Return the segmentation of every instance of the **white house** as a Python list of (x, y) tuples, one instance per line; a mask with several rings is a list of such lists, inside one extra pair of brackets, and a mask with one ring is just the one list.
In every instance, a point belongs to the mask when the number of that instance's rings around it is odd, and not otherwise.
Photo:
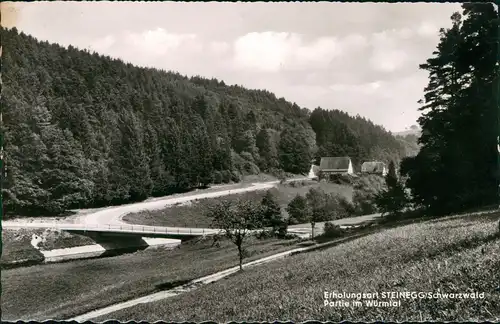
[(320, 164), (320, 171), (322, 177), (327, 177), (332, 174), (352, 174), (354, 173), (351, 159), (348, 157), (322, 157)]
[(388, 171), (386, 166), (385, 163), (377, 161), (372, 161), (368, 162), (364, 162), (361, 167), (361, 173), (379, 174), (383, 176), (385, 176), (386, 175)]

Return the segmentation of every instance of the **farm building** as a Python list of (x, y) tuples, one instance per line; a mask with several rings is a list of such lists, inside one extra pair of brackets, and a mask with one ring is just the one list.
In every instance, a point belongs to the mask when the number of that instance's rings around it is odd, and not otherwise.
[(377, 161), (372, 161), (368, 162), (364, 162), (361, 167), (361, 173), (379, 174), (383, 176), (387, 175), (387, 169), (385, 163)]
[(322, 157), (321, 160), (319, 170), (320, 168), (321, 176), (322, 178), (326, 178), (333, 174), (352, 174), (354, 173), (351, 159), (348, 157)]

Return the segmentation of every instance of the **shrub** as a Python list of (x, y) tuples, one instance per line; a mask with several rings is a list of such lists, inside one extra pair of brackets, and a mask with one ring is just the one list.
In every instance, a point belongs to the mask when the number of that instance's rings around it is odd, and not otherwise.
[(272, 238), (276, 235), (275, 234), (272, 230), (262, 230), (255, 234), (256, 237), (261, 240), (264, 240)]
[(223, 170), (221, 173), (222, 177), (222, 181), (223, 183), (227, 183), (231, 182), (232, 178), (232, 174), (231, 172), (227, 170)]
[(277, 230), (277, 237), (281, 239), (286, 239), (288, 236), (287, 229), (288, 231), (288, 223), (287, 221), (282, 219), (279, 224)]
[(366, 215), (376, 213), (378, 210), (375, 199), (376, 198), (375, 194), (370, 193), (362, 191), (356, 191), (353, 196), (354, 210), (355, 215)]
[(383, 191), (386, 187), (385, 181), (383, 177), (378, 175), (369, 175), (363, 174), (354, 184), (354, 189), (353, 202), (355, 209), (355, 215), (361, 215), (372, 214), (378, 212), (378, 209), (376, 203), (376, 198), (379, 193)]
[(241, 152), (240, 155), (242, 158), (248, 161), (253, 163), (255, 162), (254, 158), (251, 153), (244, 151), (246, 152)]
[(288, 224), (293, 225), (308, 222), (309, 208), (306, 198), (298, 194), (297, 194), (295, 198), (289, 203), (286, 209), (289, 215)]
[(231, 181), (236, 182), (240, 182), (241, 180), (241, 173), (238, 171), (232, 171), (231, 174)]
[(340, 185), (351, 185), (353, 184), (353, 180), (351, 176), (344, 174), (331, 174), (329, 177), (329, 181)]
[(283, 173), (284, 175), (284, 171), (280, 169), (276, 168), (270, 168), (268, 172), (269, 172), (269, 174), (277, 178), (279, 178)]
[(223, 182), (223, 177), (221, 172), (219, 171), (214, 171), (213, 176), (213, 181), (215, 184), (219, 184)]
[(341, 227), (330, 222), (326, 222), (324, 225), (324, 232), (322, 236), (326, 238), (337, 238), (343, 236), (343, 235), (345, 232)]
[(260, 172), (260, 170), (256, 164), (252, 162), (248, 161), (245, 161), (243, 165), (243, 171), (248, 174), (252, 175), (259, 174)]
[(268, 190), (265, 194), (261, 201), (262, 213), (262, 225), (265, 227), (272, 227), (274, 232), (277, 232), (279, 227), (281, 226), (282, 219), (281, 208), (272, 190)]

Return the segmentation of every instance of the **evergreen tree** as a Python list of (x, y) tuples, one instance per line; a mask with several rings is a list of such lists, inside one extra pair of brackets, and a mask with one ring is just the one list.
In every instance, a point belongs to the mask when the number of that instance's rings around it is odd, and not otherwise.
[(408, 201), (407, 195), (403, 186), (398, 179), (397, 174), (395, 168), (395, 163), (391, 161), (388, 168), (388, 172), (385, 178), (387, 189), (388, 190), (384, 190), (377, 194), (376, 199), (376, 203), (382, 214), (389, 214), (389, 217), (394, 218), (398, 218), (401, 214), (403, 210), (407, 205)]
[(498, 125), (496, 115), (498, 80), (498, 49), (497, 44), (499, 19), (492, 4), (463, 4), (463, 16), (458, 13), (452, 15), (452, 28), (442, 29), (440, 42), (434, 54), (421, 68), (429, 72), (429, 83), (425, 90), (425, 99), (421, 101), (423, 114), (419, 121), (423, 132), (419, 140), (422, 148), (416, 157), (403, 161), (401, 166), (402, 174), (408, 177), (407, 184), (412, 191), (414, 202), (428, 209), (435, 214), (444, 214), (469, 208), (493, 203), (496, 199), (497, 183), (496, 171), (497, 155), (495, 148)]
[(263, 170), (270, 170), (279, 168), (278, 154), (276, 144), (271, 136), (269, 129), (262, 129), (258, 134), (256, 140), (256, 145), (258, 149), (260, 157), (259, 162), (259, 167)]
[(281, 214), (281, 208), (275, 197), (272, 192), (268, 190), (262, 199), (261, 204), (263, 211), (263, 226), (272, 228), (273, 233), (277, 233), (283, 221)]
[(279, 147), (279, 155), (281, 167), (284, 171), (299, 174), (306, 174), (310, 169), (312, 153), (312, 149), (307, 141), (303, 127), (298, 127), (293, 129), (286, 129), (281, 133)]
[(290, 225), (300, 224), (308, 222), (310, 212), (308, 203), (306, 198), (301, 195), (297, 194), (296, 197), (291, 200), (287, 207), (287, 211), (289, 215), (289, 219), (288, 221)]

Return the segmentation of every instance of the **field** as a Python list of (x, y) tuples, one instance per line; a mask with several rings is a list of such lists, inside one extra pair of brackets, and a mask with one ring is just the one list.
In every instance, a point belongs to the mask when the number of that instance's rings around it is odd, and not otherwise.
[[(99, 259), (71, 261), (67, 263), (39, 265), (2, 271), (2, 320), (28, 319), (32, 320), (61, 319), (69, 318), (98, 308), (165, 289), (180, 283), (238, 265), (236, 246), (224, 240), (219, 247), (212, 247), (211, 239), (198, 239), (184, 243), (178, 248), (171, 250), (156, 248), (119, 256)], [(249, 256), (245, 261), (249, 261), (297, 247), (297, 240), (280, 241), (275, 239), (263, 240), (255, 240), (248, 246)]]
[[(229, 278), (170, 299), (136, 306), (106, 315), (106, 317), (124, 321), (135, 320), (154, 321), (164, 319), (171, 321), (262, 321), (286, 320), (301, 321), (312, 319), (323, 321), (372, 321), (376, 320), (393, 321), (497, 321), (500, 317), (500, 289), (499, 285), (500, 261), (500, 236), (498, 232), (499, 213), (481, 216), (454, 217), (413, 224), (389, 229), (324, 250), (301, 254), (261, 266), (251, 271), (236, 274)], [(324, 291), (359, 293), (411, 291), (420, 292), (462, 293), (476, 292), (484, 293), (484, 299), (401, 299), (400, 307), (370, 307), (364, 304), (357, 307), (324, 306)]]
[[(191, 202), (190, 204), (182, 205), (175, 205), (162, 210), (150, 211), (143, 211), (136, 213), (132, 213), (124, 216), (123, 220), (129, 223), (154, 226), (195, 227), (209, 227), (212, 221), (204, 215), (207, 208), (215, 204), (223, 199), (234, 200), (239, 198), (260, 201), (265, 193), (265, 191), (255, 191), (215, 198), (209, 198)], [(320, 188), (328, 193), (337, 193), (344, 196), (350, 201), (352, 198), (352, 187), (325, 182), (307, 181), (299, 181), (283, 184), (279, 184), (275, 188), (271, 189), (276, 196), (280, 204), (283, 208), (298, 194), (305, 195), (310, 188)]]
[(42, 262), (44, 258), (42, 253), (31, 245), (31, 241), (33, 233), (46, 239), (38, 245), (41, 250), (50, 250), (54, 249), (65, 248), (95, 244), (95, 242), (89, 238), (84, 236), (70, 234), (66, 232), (48, 229), (2, 229), (2, 249), (1, 264), (3, 268), (15, 262), (21, 262), (27, 264), (33, 264)]

